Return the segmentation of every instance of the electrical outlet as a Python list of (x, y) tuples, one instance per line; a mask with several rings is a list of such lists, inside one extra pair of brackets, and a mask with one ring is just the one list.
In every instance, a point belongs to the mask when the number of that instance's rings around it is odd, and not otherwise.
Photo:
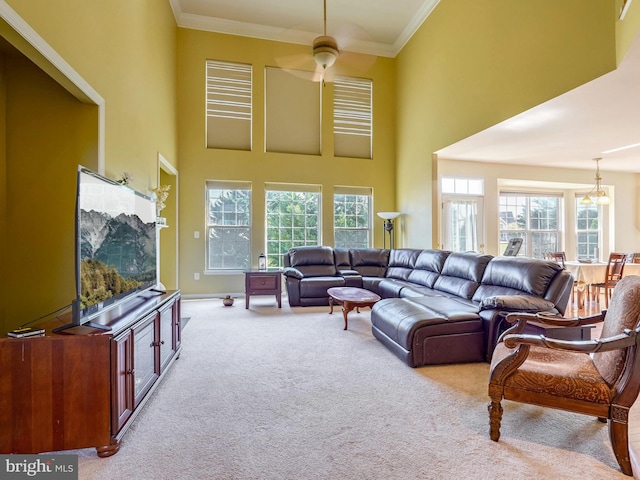
[(200, 280), (200, 274), (196, 272), (195, 274), (194, 272), (194, 280)]
[(200, 232), (198, 231), (194, 231), (194, 238), (196, 239), (200, 238)]

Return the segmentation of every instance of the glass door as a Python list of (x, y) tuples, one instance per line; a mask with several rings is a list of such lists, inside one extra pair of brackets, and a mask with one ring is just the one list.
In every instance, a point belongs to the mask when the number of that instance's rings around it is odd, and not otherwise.
[(480, 253), (484, 253), (483, 208), (483, 198), (472, 196), (452, 196), (444, 195), (443, 200), (442, 225), (443, 239), (443, 249), (458, 252), (464, 252), (471, 251)]

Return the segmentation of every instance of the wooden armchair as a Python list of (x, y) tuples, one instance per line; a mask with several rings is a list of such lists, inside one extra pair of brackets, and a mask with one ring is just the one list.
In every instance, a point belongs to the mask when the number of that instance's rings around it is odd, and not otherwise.
[[(632, 475), (628, 446), (628, 426), (629, 410), (640, 392), (640, 355), (637, 347), (640, 342), (640, 275), (622, 278), (614, 290), (609, 309), (595, 315), (571, 319), (553, 318), (540, 314), (515, 313), (507, 316), (507, 320), (516, 324), (503, 334), (493, 353), (489, 382), (490, 438), (498, 442), (503, 410), (501, 404), (502, 398), (510, 400), (590, 415), (608, 422), (609, 435), (614, 453), (623, 473)], [(570, 341), (547, 338), (541, 335), (523, 335), (528, 319), (552, 325), (578, 326), (603, 322), (602, 338), (590, 341)]]

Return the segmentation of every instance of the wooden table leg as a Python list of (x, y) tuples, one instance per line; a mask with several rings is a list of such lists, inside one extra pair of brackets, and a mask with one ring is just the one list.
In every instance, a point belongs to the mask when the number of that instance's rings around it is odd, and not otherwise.
[(342, 306), (344, 321), (345, 323), (344, 330), (347, 330), (348, 326), (348, 313), (355, 307), (350, 304), (350, 303), (345, 301)]
[(333, 297), (330, 296), (329, 299), (330, 312), (328, 313), (332, 314), (333, 312)]

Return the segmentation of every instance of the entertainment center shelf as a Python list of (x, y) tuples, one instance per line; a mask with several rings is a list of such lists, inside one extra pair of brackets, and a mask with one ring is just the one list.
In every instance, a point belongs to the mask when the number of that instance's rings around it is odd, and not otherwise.
[(119, 450), (123, 436), (181, 351), (180, 291), (161, 293), (145, 291), (92, 318), (93, 323), (108, 326), (110, 331), (80, 325), (57, 333), (51, 331), (70, 322), (70, 314), (40, 325), (46, 330), (45, 336), (22, 338), (0, 338), (0, 454), (17, 453), (27, 454), (94, 447), (101, 458), (111, 456)]

